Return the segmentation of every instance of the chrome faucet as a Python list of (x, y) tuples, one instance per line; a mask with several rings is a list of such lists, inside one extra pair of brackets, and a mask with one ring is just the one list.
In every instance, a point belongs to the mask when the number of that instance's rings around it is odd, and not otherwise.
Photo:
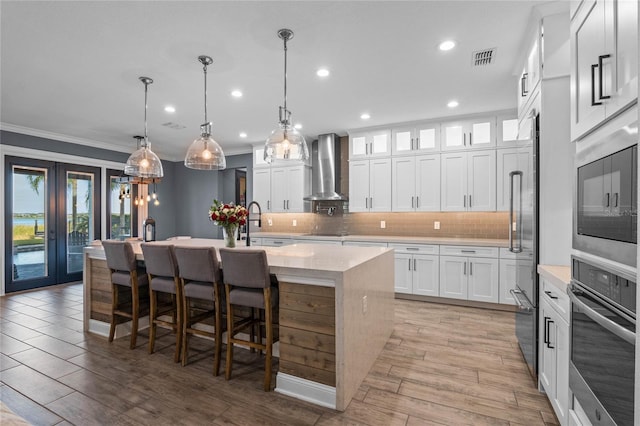
[[(246, 246), (250, 246), (251, 245), (250, 234), (250, 222), (255, 221), (257, 221), (258, 227), (261, 228), (261, 208), (260, 204), (256, 201), (252, 201), (252, 202), (248, 204), (247, 209), (249, 213), (248, 214), (247, 218), (246, 241)], [(256, 205), (258, 209), (258, 218), (255, 218), (251, 219), (251, 209), (252, 205)]]

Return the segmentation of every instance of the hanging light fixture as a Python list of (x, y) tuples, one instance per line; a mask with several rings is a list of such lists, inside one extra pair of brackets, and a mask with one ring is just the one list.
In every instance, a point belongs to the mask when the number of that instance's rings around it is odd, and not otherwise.
[(222, 149), (218, 143), (211, 137), (211, 131), (212, 123), (207, 120), (207, 67), (213, 63), (212, 57), (202, 55), (197, 58), (203, 66), (204, 76), (204, 114), (205, 122), (201, 126), (201, 135), (193, 141), (189, 148), (185, 157), (184, 163), (187, 168), (202, 170), (222, 170), (226, 168), (226, 160)]
[(304, 137), (291, 125), (291, 113), (287, 108), (287, 41), (293, 38), (293, 32), (288, 29), (280, 29), (277, 36), (284, 41), (284, 105), (279, 107), (279, 127), (272, 132), (265, 144), (264, 159), (267, 163), (271, 163), (291, 161), (305, 161), (308, 157), (308, 148)]
[(139, 79), (145, 86), (145, 107), (144, 122), (145, 126), (144, 139), (140, 146), (136, 151), (131, 154), (126, 163), (124, 173), (128, 175), (149, 178), (158, 178), (163, 177), (163, 169), (161, 161), (155, 153), (151, 151), (150, 144), (148, 140), (147, 123), (147, 107), (148, 85), (153, 83), (153, 79), (146, 77), (139, 77)]

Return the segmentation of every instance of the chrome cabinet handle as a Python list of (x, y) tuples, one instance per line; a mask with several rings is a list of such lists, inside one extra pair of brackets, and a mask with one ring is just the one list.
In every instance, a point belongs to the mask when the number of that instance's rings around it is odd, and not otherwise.
[(411, 199), (411, 208), (414, 208), (414, 196), (412, 196)]
[(471, 147), (472, 143), (472, 132), (469, 132), (469, 144)]
[(469, 195), (469, 208), (472, 208), (472, 197), (473, 196)]
[(413, 263), (413, 270), (416, 271), (417, 269), (417, 259), (414, 258)]
[(476, 252), (476, 250), (463, 250), (465, 249), (461, 250), (461, 253), (470, 253), (475, 254)]
[(471, 262), (469, 262), (469, 275), (473, 275), (473, 263)]
[(416, 196), (416, 208), (419, 208), (419, 196)]
[(406, 247), (405, 249), (409, 251), (419, 251), (419, 248), (415, 247)]
[(464, 262), (463, 267), (463, 275), (466, 275), (467, 273), (466, 271), (467, 267), (466, 269), (467, 262)]
[(466, 133), (463, 133), (463, 145), (466, 146)]
[(614, 206), (612, 207), (618, 207), (619, 199), (619, 193), (615, 192), (617, 193), (614, 193)]
[(610, 193), (606, 193), (605, 196), (606, 201), (605, 202), (605, 207), (610, 207)]
[(611, 57), (610, 53), (605, 55), (600, 55), (598, 58), (598, 64), (599, 90), (599, 100), (605, 99), (609, 99), (612, 97), (609, 95), (603, 95), (603, 60)]
[(411, 271), (411, 260), (409, 257), (408, 262), (408, 270)]
[(467, 208), (466, 207), (466, 195), (463, 195), (463, 207)]
[(420, 145), (419, 144), (420, 138), (418, 137), (417, 136), (415, 140), (416, 142), (416, 148), (414, 149), (418, 150), (420, 149)]
[(525, 97), (529, 92), (528, 93), (528, 88), (526, 88), (526, 84), (528, 77), (528, 73), (523, 73), (522, 77), (521, 78), (521, 97)]

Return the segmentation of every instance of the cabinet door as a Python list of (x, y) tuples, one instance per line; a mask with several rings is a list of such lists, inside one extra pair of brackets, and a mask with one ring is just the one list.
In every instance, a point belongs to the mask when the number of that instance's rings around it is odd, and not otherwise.
[(349, 161), (349, 212), (363, 212), (368, 211), (369, 197), (369, 160)]
[(551, 308), (542, 296), (540, 310), (540, 326), (539, 343), (540, 347), (539, 356), (539, 379), (546, 392), (549, 399), (553, 400), (556, 396), (556, 350), (553, 342), (557, 340), (554, 335), (555, 329), (555, 321), (556, 317), (552, 307)]
[(441, 189), (440, 180), (441, 176), (440, 165), (440, 154), (424, 155), (415, 157), (415, 211), (440, 211), (440, 205)]
[(605, 0), (584, 0), (583, 4), (571, 25), (571, 81), (572, 91), (571, 108), (572, 120), (571, 139), (575, 140), (599, 123), (605, 118), (604, 102), (599, 99), (599, 77), (598, 62), (599, 56), (605, 54)]
[(472, 120), (469, 124), (469, 134), (467, 137), (467, 143), (469, 148), (483, 148), (495, 146), (496, 142), (496, 121), (494, 116), (490, 118), (484, 118)]
[(369, 187), (370, 198), (369, 205), (370, 211), (375, 212), (387, 212), (391, 211), (391, 159), (389, 158), (382, 159), (370, 160)]
[(463, 257), (447, 256), (440, 256), (440, 269), (439, 296), (466, 300), (468, 295), (467, 286), (467, 258)]
[[(497, 149), (497, 211), (509, 211), (510, 205), (510, 178), (509, 174), (513, 171), (523, 171), (522, 189), (526, 194), (531, 180), (529, 175), (531, 162), (530, 159), (532, 151), (531, 147), (523, 148)], [(518, 196), (517, 188), (514, 188), (514, 196)], [(516, 179), (513, 184), (520, 185)]]
[(457, 121), (455, 122), (443, 123), (441, 126), (441, 150), (447, 150), (464, 149), (468, 142), (468, 124), (461, 121)]
[(497, 146), (510, 146), (519, 145), (518, 133), (519, 127), (518, 118), (510, 116), (497, 116)]
[(400, 157), (392, 159), (392, 211), (414, 211), (416, 202), (416, 160), (414, 156), (408, 157)]
[(495, 150), (468, 152), (468, 188), (467, 209), (471, 211), (496, 211), (496, 154)]
[(461, 152), (457, 153), (441, 154), (441, 211), (463, 211), (467, 209), (467, 176), (466, 153)]
[(271, 173), (271, 193), (272, 205), (271, 212), (287, 212), (286, 208), (288, 189), (289, 182), (287, 180), (287, 168), (272, 168)]
[(527, 90), (529, 94), (533, 93), (540, 79), (540, 52), (538, 40), (538, 32), (536, 31), (535, 35), (530, 47), (527, 58), (527, 75), (525, 81), (526, 90)]
[(517, 264), (515, 259), (499, 259), (499, 298), (498, 303), (515, 305), (516, 303), (510, 291), (516, 287), (516, 278), (517, 272), (516, 266)]
[(440, 148), (440, 125), (436, 123), (427, 124), (422, 125), (416, 126), (414, 136), (415, 140), (414, 149), (420, 152), (427, 152), (438, 151)]
[(300, 165), (301, 166), (290, 167), (286, 169), (287, 173), (286, 181), (287, 195), (286, 202), (287, 212), (304, 212), (304, 203), (303, 199), (306, 191), (308, 191), (306, 183), (309, 182), (308, 171), (307, 167)]
[(416, 294), (430, 296), (439, 296), (439, 257), (430, 255), (413, 255), (413, 294)]
[(259, 203), (263, 212), (271, 212), (271, 171), (269, 167), (264, 169), (254, 169), (253, 174), (253, 199)]
[(605, 27), (607, 32), (605, 53), (612, 54), (610, 58), (605, 59), (604, 67), (606, 85), (604, 94), (612, 97), (605, 102), (606, 117), (611, 116), (637, 98), (638, 94), (638, 1), (620, 0), (612, 0), (605, 3)]
[(395, 292), (399, 293), (412, 294), (413, 268), (413, 255), (402, 253), (395, 253)]
[(570, 396), (569, 385), (569, 362), (570, 358), (569, 345), (570, 340), (569, 333), (569, 324), (558, 315), (558, 321), (555, 328), (556, 334), (555, 347), (556, 345), (556, 394), (554, 407), (556, 410), (556, 414), (560, 421), (560, 424), (565, 424), (568, 417)]
[(350, 159), (355, 158), (365, 158), (368, 154), (368, 142), (366, 133), (357, 133), (350, 135)]
[(388, 130), (379, 130), (375, 131), (371, 131), (368, 136), (370, 141), (369, 155), (373, 157), (380, 156), (386, 156), (390, 155), (391, 151), (391, 132)]
[(414, 149), (414, 132), (413, 127), (405, 127), (392, 130), (392, 153), (395, 155), (410, 154)]
[(264, 145), (259, 145), (261, 146), (255, 146), (253, 150), (254, 163), (254, 167), (265, 167), (270, 165), (264, 160)]
[(498, 263), (498, 259), (476, 258), (468, 258), (468, 300), (498, 303), (499, 301)]

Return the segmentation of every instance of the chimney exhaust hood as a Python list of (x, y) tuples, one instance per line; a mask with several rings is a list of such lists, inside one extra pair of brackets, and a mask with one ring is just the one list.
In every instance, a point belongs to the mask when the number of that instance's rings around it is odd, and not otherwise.
[(318, 140), (312, 142), (312, 194), (303, 199), (309, 201), (347, 201), (348, 197), (344, 195), (340, 194), (341, 160), (340, 137), (336, 134), (326, 134), (318, 136)]

